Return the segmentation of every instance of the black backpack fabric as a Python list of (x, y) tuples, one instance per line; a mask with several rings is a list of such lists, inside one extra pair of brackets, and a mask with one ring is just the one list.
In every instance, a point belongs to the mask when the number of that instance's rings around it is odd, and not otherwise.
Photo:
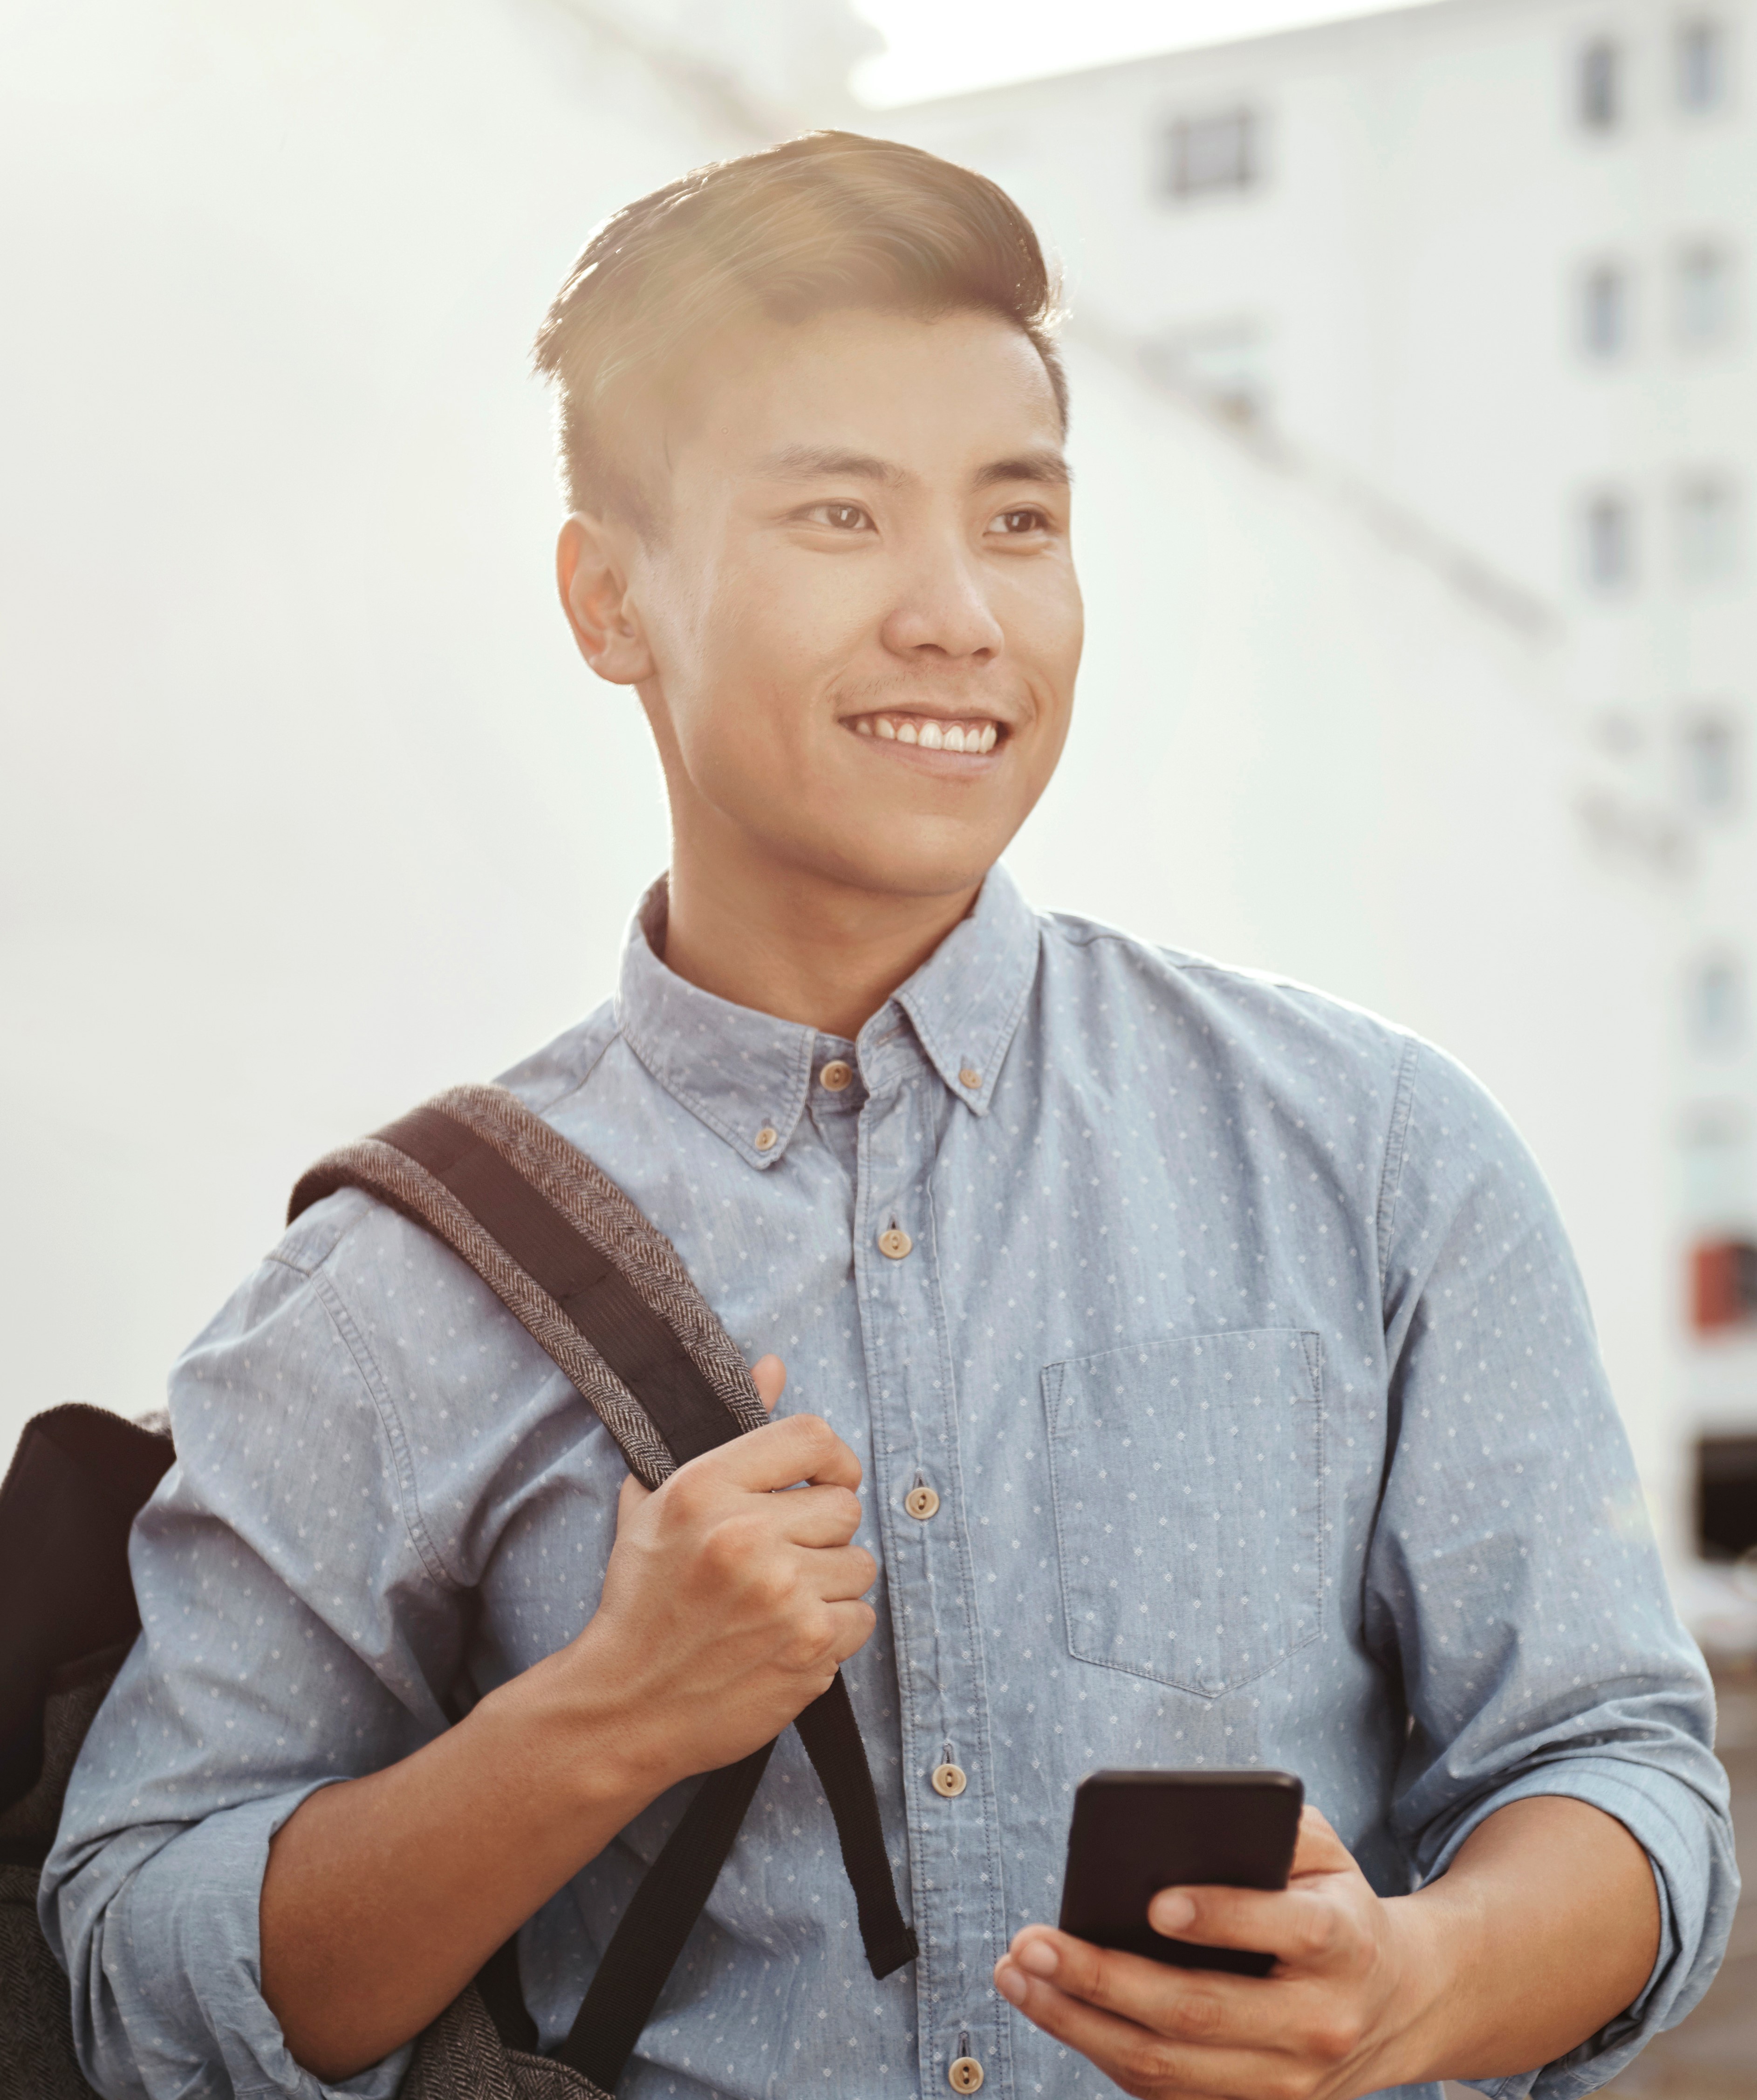
[[(320, 1161), (295, 1188), (289, 1220), (340, 1188), (363, 1189), (444, 1241), (482, 1278), (558, 1365), (601, 1418), (638, 1478), (656, 1487), (678, 1466), (767, 1419), (743, 1360), (666, 1239), (591, 1162), (503, 1088), (454, 1088), (378, 1133)], [(39, 1929), (36, 1889), (81, 1741), (140, 1626), (126, 1560), (131, 1520), (174, 1458), (168, 1431), (77, 1405), (50, 1410), (28, 1425), (0, 1493), (0, 2093), (14, 2100), (83, 2100), (90, 2093), (72, 2050), (68, 1987)], [(612, 1935), (569, 2036), (553, 2057), (538, 2056), (510, 1940), (457, 2001), (419, 2038), (401, 2100), (607, 2100), (731, 1849), (773, 1747), (706, 1775)], [(881, 1978), (916, 1957), (916, 1939), (898, 1907), (867, 1758), (841, 1675), (793, 1723), (823, 1785), (854, 1895), (869, 1966)]]
[(30, 2100), (86, 2100), (90, 2090), (80, 2073), (72, 2045), (68, 1985), (38, 1926), (36, 1903), (39, 1870), (55, 1835), (66, 1786), (80, 1744), (139, 1626), (126, 1556), (131, 1519), (173, 1460), (170, 1437), (89, 1406), (66, 1405), (38, 1416), (27, 1426), (0, 1491), (0, 2093)]

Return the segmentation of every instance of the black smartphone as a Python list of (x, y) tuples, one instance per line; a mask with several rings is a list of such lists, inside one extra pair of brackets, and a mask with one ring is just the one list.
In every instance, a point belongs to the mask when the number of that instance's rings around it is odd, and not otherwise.
[(1287, 1886), (1304, 1797), (1300, 1779), (1280, 1771), (1102, 1771), (1085, 1778), (1077, 1789), (1070, 1830), (1059, 1928), (1093, 1944), (1139, 1954), (1170, 1965), (1261, 1976), (1274, 1965), (1274, 1954), (1207, 1947), (1161, 1936), (1146, 1921), (1151, 1896), (1168, 1886), (1225, 1886), (1273, 1890)]

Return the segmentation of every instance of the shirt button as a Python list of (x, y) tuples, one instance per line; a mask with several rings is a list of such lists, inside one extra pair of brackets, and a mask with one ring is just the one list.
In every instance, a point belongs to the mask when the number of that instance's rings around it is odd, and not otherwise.
[[(982, 1083), (982, 1074), (978, 1070), (966, 1065), (960, 1070), (959, 1075), (960, 1082), (965, 1088), (973, 1090), (980, 1088)], [(980, 2083), (981, 2073), (978, 2066), (978, 2080)], [(960, 2059), (960, 2061), (974, 2061), (971, 2059)]]
[(778, 1133), (772, 1126), (765, 1125), (757, 1132), (753, 1141), (756, 1149), (763, 1153), (773, 1148), (778, 1140)]
[(983, 2085), (985, 2075), (979, 2061), (969, 2056), (961, 2056), (952, 2062), (947, 2071), (948, 2082), (955, 2091), (965, 2094), (976, 2093)]
[(908, 1233), (899, 1227), (893, 1225), (880, 1233), (876, 1240), (880, 1251), (890, 1260), (899, 1261), (907, 1257), (912, 1250), (912, 1240)]
[(854, 1076), (853, 1069), (846, 1061), (837, 1059), (827, 1062), (819, 1073), (820, 1083), (831, 1092), (841, 1092), (850, 1084)]
[(967, 1776), (963, 1769), (954, 1762), (947, 1762), (936, 1767), (930, 1776), (930, 1783), (937, 1793), (945, 1798), (955, 1798), (962, 1794), (967, 1786)]
[(940, 1506), (940, 1498), (932, 1487), (923, 1484), (913, 1487), (904, 1498), (904, 1507), (907, 1514), (919, 1521), (926, 1521), (936, 1515)]

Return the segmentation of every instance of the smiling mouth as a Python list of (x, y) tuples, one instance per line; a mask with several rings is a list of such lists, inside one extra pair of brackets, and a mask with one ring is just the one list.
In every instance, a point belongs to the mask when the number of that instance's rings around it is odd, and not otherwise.
[(876, 739), (969, 756), (984, 756), (992, 752), (1004, 734), (1003, 726), (991, 717), (947, 719), (910, 715), (880, 713), (856, 717), (844, 721), (855, 734)]

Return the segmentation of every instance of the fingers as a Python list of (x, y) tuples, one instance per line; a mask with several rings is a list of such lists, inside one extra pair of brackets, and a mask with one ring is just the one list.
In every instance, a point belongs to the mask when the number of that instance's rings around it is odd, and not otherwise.
[(752, 1368), (752, 1378), (765, 1409), (772, 1413), (785, 1388), (787, 1373), (783, 1361), (773, 1353), (767, 1353), (757, 1360)]
[(873, 1556), (863, 1547), (850, 1546), (813, 1552), (809, 1564), (809, 1579), (816, 1593), (827, 1602), (836, 1603), (851, 1601), (863, 1597), (876, 1580), (877, 1567)]
[(872, 1606), (860, 1600), (833, 1604), (828, 1607), (831, 1619), (831, 1652), (838, 1667), (859, 1650), (871, 1636), (877, 1621)]
[(1032, 1975), (1009, 1955), (995, 1969), (996, 1988), (1033, 2023), (1085, 2057), (1129, 2093), (1190, 2096), (1257, 2094), (1265, 2089), (1265, 2061), (1260, 2053), (1188, 2040), (1154, 2031), (1137, 2020), (1088, 2004)]
[(1148, 1921), (1156, 1931), (1200, 1945), (1271, 1953), (1284, 1962), (1303, 1966), (1322, 1965), (1334, 1952), (1344, 1917), (1338, 1906), (1315, 1891), (1295, 1890), (1272, 1892), (1215, 1887), (1161, 1891), (1148, 1907)]
[(850, 1489), (843, 1487), (815, 1486), (797, 1489), (775, 1498), (773, 1509), (765, 1508), (763, 1514), (777, 1529), (778, 1535), (795, 1544), (810, 1547), (837, 1547), (847, 1546), (859, 1530), (863, 1510), (859, 1498)]
[(782, 1418), (691, 1461), (674, 1478), (680, 1480), (696, 1468), (710, 1468), (735, 1486), (753, 1493), (772, 1492), (804, 1480), (856, 1489), (862, 1479), (862, 1467), (853, 1452), (820, 1417), (807, 1414)]
[(1285, 2010), (1257, 1979), (1240, 1978), (1221, 1972), (1183, 1970), (1128, 1953), (1104, 1949), (1046, 1928), (1028, 1928), (1015, 1936), (1007, 1959), (1031, 1978), (1054, 1986), (1057, 1992), (1143, 2026), (1171, 2039), (1190, 2045), (1263, 2046), (1276, 2040), (1286, 2018)]
[(1348, 1958), (1354, 1950), (1359, 1926), (1349, 1899), (1371, 1894), (1357, 1864), (1326, 1819), (1316, 1809), (1306, 1808), (1302, 1815), (1290, 1887), (1280, 1892), (1203, 1886), (1159, 1891), (1149, 1905), (1148, 1921), (1156, 1931), (1203, 1945), (1269, 1952), (1287, 1965), (1324, 1969)]

